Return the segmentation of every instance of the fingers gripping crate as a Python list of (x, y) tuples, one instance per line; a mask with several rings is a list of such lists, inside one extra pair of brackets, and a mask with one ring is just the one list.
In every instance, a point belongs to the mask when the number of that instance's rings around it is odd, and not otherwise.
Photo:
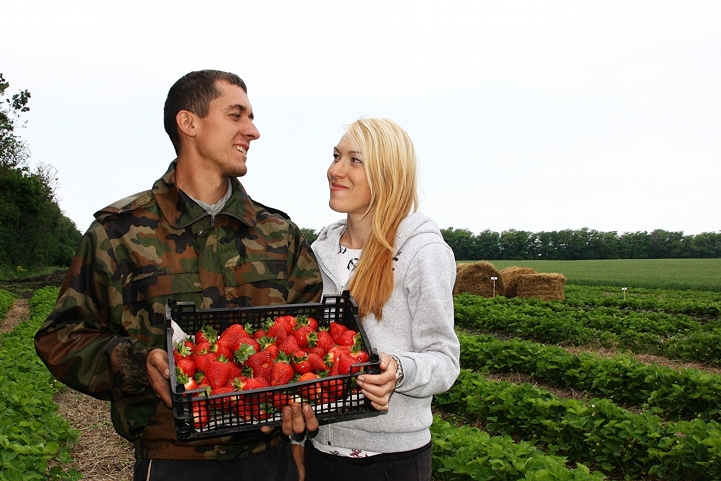
[[(280, 425), (282, 407), (295, 401), (310, 404), (318, 420), (322, 422), (342, 421), (372, 416), (379, 414), (356, 386), (355, 378), (363, 372), (379, 373), (379, 357), (371, 345), (357, 315), (357, 306), (347, 291), (339, 296), (325, 296), (321, 303), (290, 304), (259, 307), (196, 309), (195, 304), (170, 301), (166, 332), (166, 339), (170, 368), (171, 396), (178, 440), (187, 440), (213, 436), (221, 436), (259, 428), (268, 425)], [(319, 327), (328, 327), (331, 322), (337, 322), (359, 333), (362, 340), (363, 350), (369, 354), (369, 361), (354, 365), (353, 373), (323, 377), (314, 380), (298, 382), (258, 389), (235, 391), (219, 394), (209, 394), (207, 389), (186, 390), (184, 385), (176, 380), (173, 351), (178, 334), (173, 328), (173, 322), (186, 334), (194, 334), (204, 326), (211, 326), (220, 334), (232, 324), (250, 325), (254, 329), (261, 328), (268, 320), (287, 315), (312, 317), (317, 320)]]

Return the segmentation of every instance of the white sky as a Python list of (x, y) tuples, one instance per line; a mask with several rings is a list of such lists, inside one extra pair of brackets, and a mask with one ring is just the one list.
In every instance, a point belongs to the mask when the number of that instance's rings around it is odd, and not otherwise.
[(247, 82), (261, 138), (251, 144), (244, 186), (254, 199), (287, 212), (299, 226), (317, 229), (342, 216), (329, 209), (325, 172), (344, 125), (364, 115), (393, 118), (411, 134), (421, 159), (422, 209), (443, 228), (544, 231), (583, 228), (621, 232), (661, 229), (695, 234), (721, 230), (718, 212), (721, 200), (721, 1), (414, 1), (200, 1), (128, 0), (122, 2), (6, 0), (0, 9), (3, 17), (0, 70), (11, 85), (8, 94), (27, 88), (32, 93), (27, 127), (19, 134), (30, 143), (33, 163), (48, 163), (59, 169), (59, 206), (84, 232), (96, 210), (132, 193), (150, 188), (175, 155), (162, 126), (162, 107), (169, 87), (186, 72), (206, 68), (233, 71)]

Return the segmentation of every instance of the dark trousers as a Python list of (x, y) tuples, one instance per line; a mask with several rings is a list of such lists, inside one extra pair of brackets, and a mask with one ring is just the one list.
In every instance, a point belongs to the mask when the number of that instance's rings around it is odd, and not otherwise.
[(274, 446), (267, 448), (259, 453), (235, 460), (228, 461), (208, 460), (137, 459), (135, 463), (134, 476), (134, 481), (195, 481), (199, 480), (210, 481), (298, 481), (299, 477), (298, 471), (293, 459), (289, 442), (281, 441)]
[(352, 458), (332, 455), (318, 451), (313, 446), (309, 439), (305, 445), (305, 457), (306, 481), (429, 481), (431, 477), (431, 442), (423, 447), (410, 451), (381, 454), (364, 458)]

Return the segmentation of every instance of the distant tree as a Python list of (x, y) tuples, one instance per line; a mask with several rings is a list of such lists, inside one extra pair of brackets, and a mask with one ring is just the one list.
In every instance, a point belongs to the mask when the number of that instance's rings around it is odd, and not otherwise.
[(304, 237), (309, 244), (311, 244), (317, 239), (319, 232), (314, 229), (306, 228), (301, 228), (301, 231)]
[(501, 233), (500, 240), (501, 255), (503, 260), (522, 260), (530, 258), (530, 240), (534, 237), (532, 233), (525, 231), (510, 229)]
[(31, 96), (27, 89), (15, 94), (10, 98), (4, 98), (9, 84), (0, 72), (0, 268), (20, 266), (25, 267), (35, 267), (49, 265), (68, 265), (81, 234), (69, 218), (64, 217), (55, 198), (56, 169), (42, 163), (32, 171), (28, 165), (30, 154), (28, 146), (17, 134), (17, 129), (25, 127), (25, 122), (21, 122), (21, 115), (29, 110), (28, 103)]

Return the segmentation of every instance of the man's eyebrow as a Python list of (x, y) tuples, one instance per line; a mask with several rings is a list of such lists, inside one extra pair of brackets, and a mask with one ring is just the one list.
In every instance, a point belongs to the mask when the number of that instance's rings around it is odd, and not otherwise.
[[(241, 113), (242, 112), (246, 112), (248, 109), (248, 107), (244, 105), (240, 104), (234, 104), (227, 107), (227, 110), (239, 109)], [(254, 119), (254, 115), (252, 112), (248, 115), (251, 120)]]

